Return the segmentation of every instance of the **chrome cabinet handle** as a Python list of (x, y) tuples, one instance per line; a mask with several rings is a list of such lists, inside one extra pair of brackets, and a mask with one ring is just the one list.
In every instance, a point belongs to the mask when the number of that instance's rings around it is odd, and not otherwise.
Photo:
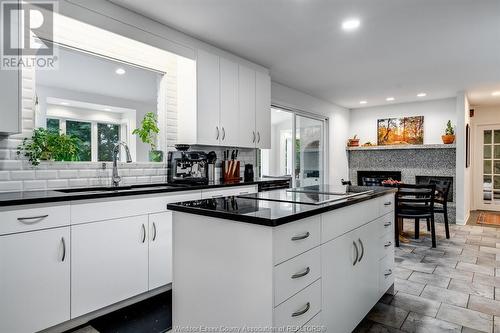
[(64, 262), (66, 257), (66, 244), (64, 236), (63, 238), (62, 236), (61, 241), (63, 248), (63, 252), (61, 260), (61, 262)]
[(391, 269), (389, 269), (387, 273), (384, 273), (384, 276), (387, 277), (391, 275), (393, 274), (391, 273), (393, 273)]
[(18, 221), (26, 224), (30, 224), (37, 223), (46, 218), (50, 215), (47, 214), (45, 215), (36, 216), (30, 217), (23, 217), (17, 218)]
[(242, 191), (244, 192), (240, 192), (239, 195), (243, 195), (248, 194), (250, 193), (247, 191)]
[(358, 262), (362, 262), (361, 261), (364, 256), (364, 246), (362, 241), (360, 241), (362, 240), (358, 238), (358, 241), (361, 247), (361, 254), (359, 260), (358, 258)]
[(293, 313), (291, 316), (293, 317), (297, 317), (302, 315), (309, 311), (310, 307), (310, 302), (307, 302), (306, 307), (305, 305), (304, 309), (298, 311)]
[(145, 243), (146, 237), (146, 229), (144, 224), (142, 224), (142, 230), (143, 234), (142, 243)]
[(310, 267), (307, 267), (303, 272), (297, 273), (291, 276), (292, 279), (295, 279), (303, 277), (309, 274), (310, 272)]
[(222, 193), (221, 195), (214, 195), (210, 198), (219, 198), (223, 197)]
[(387, 248), (391, 246), (392, 245), (392, 241), (391, 243), (390, 241), (383, 246), (386, 248)]
[(393, 203), (389, 202), (386, 202), (385, 201), (384, 206), (389, 206)]
[(359, 255), (359, 251), (356, 243), (353, 240), (354, 249), (355, 247), (356, 258), (354, 259), (353, 266), (355, 266), (358, 261)]
[(225, 132), (225, 128), (223, 127), (222, 127), (222, 139), (224, 142), (226, 134)]
[(293, 241), (297, 241), (305, 239), (309, 237), (311, 233), (307, 232), (302, 235), (293, 236), (291, 239)]
[(260, 132), (257, 132), (257, 138), (258, 136), (257, 143), (260, 143), (261, 137), (260, 136)]
[(152, 241), (155, 241), (156, 239), (157, 234), (157, 230), (155, 222), (153, 222), (153, 236)]
[(256, 134), (254, 130), (253, 133), (253, 141), (251, 142), (255, 143), (256, 139)]
[(219, 128), (217, 125), (216, 128), (217, 135), (216, 136), (216, 140), (218, 140), (220, 135)]
[(392, 225), (392, 222), (387, 222), (389, 223), (384, 224), (384, 227), (388, 227)]

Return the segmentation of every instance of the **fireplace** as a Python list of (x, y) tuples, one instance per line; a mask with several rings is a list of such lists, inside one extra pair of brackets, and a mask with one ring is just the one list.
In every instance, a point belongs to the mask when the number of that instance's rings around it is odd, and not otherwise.
[(401, 181), (402, 173), (399, 171), (357, 171), (357, 184), (363, 186), (381, 186), (383, 181), (389, 179)]
[(447, 201), (449, 202), (453, 202), (453, 196), (454, 190), (453, 177), (432, 176), (416, 176), (415, 178), (416, 184), (428, 184), (431, 180), (442, 181), (447, 181), (451, 182), (451, 185)]

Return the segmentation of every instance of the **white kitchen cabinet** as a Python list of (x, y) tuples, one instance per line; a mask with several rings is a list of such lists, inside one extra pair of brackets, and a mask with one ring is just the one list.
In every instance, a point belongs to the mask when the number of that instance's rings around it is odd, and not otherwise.
[(148, 291), (148, 215), (138, 216), (72, 226), (71, 297), (71, 317), (74, 318)]
[(219, 58), (217, 55), (211, 54), (202, 50), (198, 50), (197, 59), (197, 118), (191, 120), (193, 121), (185, 126), (196, 126), (196, 137), (193, 142), (185, 142), (192, 143), (218, 145), (220, 141), (221, 133), (219, 121), (220, 117), (220, 79)]
[(149, 217), (149, 291), (172, 282), (172, 212), (164, 212), (166, 213), (150, 214)]
[(256, 141), (256, 147), (262, 149), (271, 149), (271, 80), (268, 74), (260, 72), (256, 72), (255, 89), (255, 118), (257, 138)]
[(238, 64), (223, 58), (220, 58), (220, 139), (220, 144), (226, 146), (238, 146), (239, 142), (239, 117), (238, 102), (239, 98), (238, 91)]
[(241, 147), (255, 147), (257, 140), (257, 135), (255, 126), (256, 122), (256, 92), (255, 87), (256, 71), (242, 65), (239, 65), (239, 134), (240, 136), (239, 143)]
[(0, 237), (0, 332), (19, 333), (32, 333), (50, 327), (70, 319), (70, 227), (64, 227), (9, 235)]
[(322, 245), (321, 250), (322, 258), (327, 259), (322, 261), (323, 298), (322, 317), (327, 327), (333, 327), (340, 332), (351, 332), (376, 302), (378, 295), (379, 283), (377, 274), (378, 270), (378, 239), (372, 236), (378, 231), (378, 226), (374, 221), (364, 226), (347, 233)]
[[(22, 128), (21, 109), (21, 94), (22, 90), (21, 81), (21, 70), (12, 68), (8, 70), (0, 70), (0, 120), (0, 134), (11, 134), (20, 133)], [(11, 45), (16, 45), (20, 39), (19, 16), (11, 15), (12, 20), (10, 28), (10, 35), (12, 39), (17, 37), (17, 41), (13, 40), (11, 41)], [(22, 11), (18, 11), (19, 15)], [(16, 17), (19, 21), (15, 21)], [(2, 3), (7, 1), (1, 1)], [(15, 58), (18, 55), (14, 55)]]

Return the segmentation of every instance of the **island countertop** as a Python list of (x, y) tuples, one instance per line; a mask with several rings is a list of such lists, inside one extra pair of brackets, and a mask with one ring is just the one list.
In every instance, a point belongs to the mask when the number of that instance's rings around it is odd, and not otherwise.
[[(372, 192), (357, 196), (332, 202), (316, 205), (310, 204), (286, 202), (275, 200), (259, 200), (259, 197), (269, 197), (269, 192), (259, 193), (243, 196), (208, 199), (169, 204), (167, 207), (169, 210), (242, 222), (273, 227), (298, 220), (372, 199), (396, 192), (396, 189), (384, 187), (368, 187), (352, 186), (348, 189), (353, 192), (362, 192), (368, 190)], [(274, 192), (286, 192), (286, 190), (275, 190)]]

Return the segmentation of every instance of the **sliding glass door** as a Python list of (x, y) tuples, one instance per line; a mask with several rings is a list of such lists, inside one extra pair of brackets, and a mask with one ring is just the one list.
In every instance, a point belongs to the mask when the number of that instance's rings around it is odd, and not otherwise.
[(307, 114), (303, 112), (274, 107), (271, 109), (271, 118), (272, 130), (271, 132), (272, 148), (268, 150), (261, 150), (261, 176), (291, 176), (295, 187), (323, 184), (326, 177), (325, 172), (326, 132), (325, 127), (328, 125), (326, 119)]

